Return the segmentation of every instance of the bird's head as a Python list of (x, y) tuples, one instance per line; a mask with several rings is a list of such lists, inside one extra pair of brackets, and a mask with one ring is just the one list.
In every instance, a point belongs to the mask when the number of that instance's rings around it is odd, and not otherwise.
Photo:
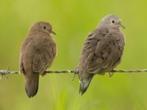
[(34, 26), (31, 27), (31, 31), (39, 31), (44, 32), (49, 34), (53, 33), (51, 34), (56, 34), (52, 29), (51, 23), (50, 25), (48, 22), (39, 21), (41, 22), (38, 22), (32, 25)]
[(121, 23), (121, 20), (118, 16), (114, 15), (109, 15), (105, 16), (102, 20), (100, 24), (100, 26), (109, 27), (116, 29), (119, 29), (120, 27), (125, 28)]

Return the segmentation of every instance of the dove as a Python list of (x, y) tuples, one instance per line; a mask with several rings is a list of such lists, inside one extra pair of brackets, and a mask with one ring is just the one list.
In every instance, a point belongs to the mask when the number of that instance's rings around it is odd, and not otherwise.
[(39, 80), (39, 76), (41, 75), (45, 75), (45, 73), (44, 73), (47, 68), (50, 67), (55, 57), (56, 53), (56, 44), (52, 35), (50, 34), (55, 34), (55, 33), (52, 29), (52, 25), (47, 22), (41, 21), (32, 25), (28, 33), (26, 38), (22, 44), (22, 46), (20, 52), (20, 70), (23, 74), (25, 78), (25, 90), (28, 97), (32, 97), (36, 95), (38, 90)]
[(80, 87), (79, 91), (82, 96), (86, 91), (94, 75), (97, 74), (104, 75), (106, 72), (111, 73), (112, 70), (120, 63), (124, 48), (125, 43), (124, 40), (124, 35), (121, 30), (120, 27), (124, 27), (121, 23), (121, 21), (119, 17), (115, 15), (107, 15), (101, 20), (99, 24), (94, 31), (90, 33), (84, 43), (84, 45), (81, 54), (80, 61), (77, 67), (77, 70), (79, 74), (80, 83)]

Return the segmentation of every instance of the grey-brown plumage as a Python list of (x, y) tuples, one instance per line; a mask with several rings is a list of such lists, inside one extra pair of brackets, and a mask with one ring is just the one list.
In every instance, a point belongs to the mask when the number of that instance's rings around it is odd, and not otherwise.
[(26, 95), (27, 93), (28, 97), (32, 97), (36, 94), (38, 90), (39, 78), (39, 74), (44, 75), (44, 71), (49, 67), (50, 67), (53, 61), (56, 54), (56, 45), (51, 35), (51, 33), (55, 34), (54, 33), (52, 30), (52, 26), (49, 23), (45, 22), (38, 22), (34, 24), (29, 31), (27, 37), (23, 43), (22, 46), (20, 53), (20, 70), (24, 75), (26, 81), (25, 85)]
[(105, 17), (104, 17), (100, 23), (100, 25), (89, 35), (84, 44), (84, 46), (81, 55), (80, 62), (77, 69), (79, 73), (80, 83), (80, 90), (79, 90), (81, 95), (86, 91), (94, 75), (94, 74), (98, 73), (99, 74), (104, 74), (105, 72), (109, 72), (115, 68), (120, 62), (121, 57), (124, 49), (124, 36), (120, 29), (121, 25), (122, 27), (120, 20), (118, 16), (113, 15), (109, 15)]

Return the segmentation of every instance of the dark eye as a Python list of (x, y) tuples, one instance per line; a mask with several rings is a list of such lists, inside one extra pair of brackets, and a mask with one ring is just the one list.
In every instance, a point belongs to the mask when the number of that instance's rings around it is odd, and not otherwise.
[(46, 26), (43, 26), (43, 29), (46, 29)]
[(113, 19), (112, 21), (113, 25), (115, 22)]

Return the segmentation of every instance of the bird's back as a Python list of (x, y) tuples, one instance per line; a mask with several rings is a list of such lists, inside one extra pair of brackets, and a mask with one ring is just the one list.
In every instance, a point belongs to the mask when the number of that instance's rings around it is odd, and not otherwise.
[[(29, 35), (24, 42), (21, 49), (21, 58), (22, 60), (20, 60), (23, 65), (25, 65), (25, 67), (23, 66), (24, 67), (20, 66), (21, 70), (25, 70), (25, 69), (31, 72), (37, 72), (41, 73), (46, 70), (48, 66), (50, 66), (56, 54), (56, 45), (53, 39), (49, 35), (45, 33), (42, 33), (38, 32), (40, 33), (30, 34)], [(23, 60), (24, 58), (26, 60)]]
[(89, 35), (84, 44), (83, 50), (81, 56), (79, 67), (79, 71), (81, 74), (86, 72), (89, 73), (101, 73), (105, 72), (110, 71), (118, 64), (121, 58), (124, 46), (124, 39), (123, 35), (120, 31), (110, 30), (107, 28), (101, 28), (94, 31), (94, 32)]

